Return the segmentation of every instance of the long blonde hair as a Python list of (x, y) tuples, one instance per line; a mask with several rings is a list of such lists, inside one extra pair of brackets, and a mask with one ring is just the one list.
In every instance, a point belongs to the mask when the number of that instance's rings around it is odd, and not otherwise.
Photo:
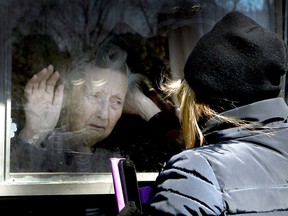
[(243, 120), (231, 117), (223, 116), (218, 113), (209, 107), (209, 105), (207, 104), (197, 102), (195, 93), (189, 86), (185, 80), (179, 81), (174, 81), (164, 84), (162, 83), (161, 87), (169, 96), (174, 95), (175, 102), (179, 109), (179, 116), (181, 123), (186, 148), (192, 148), (202, 146), (206, 143), (205, 138), (200, 127), (199, 122), (201, 120), (207, 120), (215, 117), (220, 121), (229, 123), (236, 126), (248, 126), (247, 122)]

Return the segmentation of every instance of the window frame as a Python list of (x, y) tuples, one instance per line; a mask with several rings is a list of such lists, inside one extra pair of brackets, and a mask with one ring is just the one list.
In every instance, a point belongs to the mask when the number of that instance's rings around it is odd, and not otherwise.
[[(3, 49), (0, 49), (0, 68), (2, 69), (0, 72), (0, 119), (4, 119), (0, 123), (0, 196), (19, 196), (42, 195), (69, 195), (114, 194), (114, 188), (113, 184), (112, 173), (31, 173), (10, 173), (9, 167), (10, 161), (10, 138), (11, 116), (11, 88), (12, 82), (11, 78), (12, 68), (12, 41), (9, 37), (10, 33), (9, 26), (9, 16), (7, 12), (7, 5), (3, 5), (6, 3), (0, 3), (3, 4), (0, 8), (0, 24), (1, 28), (0, 41), (0, 45)], [(149, 182), (155, 180), (157, 173), (152, 172), (148, 173), (136, 173), (139, 181)]]
[[(114, 190), (112, 177), (112, 173), (68, 173), (9, 173), (10, 147), (10, 130), (11, 124), (10, 120), (11, 114), (11, 86), (12, 60), (12, 42), (9, 38), (9, 18), (6, 12), (8, 6), (4, 5), (6, 3), (0, 3), (3, 4), (0, 8), (0, 24), (1, 28), (0, 41), (0, 63), (0, 119), (3, 119), (0, 123), (0, 196), (18, 196), (41, 195), (75, 195), (108, 194), (114, 194)], [(157, 172), (142, 173), (137, 173), (138, 182), (151, 182), (155, 180), (158, 174)], [(287, 26), (288, 20), (287, 15), (287, 11), (284, 11), (283, 17), (284, 22), (284, 38), (287, 44), (287, 37), (288, 31)], [(285, 8), (288, 8), (288, 1), (284, 1)], [(285, 93), (286, 86), (284, 83), (283, 88)]]

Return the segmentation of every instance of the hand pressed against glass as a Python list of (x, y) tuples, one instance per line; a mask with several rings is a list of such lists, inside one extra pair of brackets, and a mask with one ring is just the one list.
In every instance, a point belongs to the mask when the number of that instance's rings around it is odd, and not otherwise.
[(84, 129), (84, 140), (86, 146), (91, 146), (109, 136), (114, 127), (121, 116), (124, 102), (128, 87), (128, 80), (127, 75), (115, 70), (97, 67), (95, 67), (87, 71), (85, 78), (85, 87), (78, 110), (71, 120), (71, 131), (80, 131)]
[(50, 131), (54, 129), (58, 121), (62, 107), (64, 87), (63, 85), (55, 86), (59, 78), (59, 74), (58, 71), (54, 71), (53, 65), (49, 65), (49, 66), (33, 76), (28, 82), (24, 89), (25, 93), (26, 100), (27, 100), (24, 107), (26, 120), (25, 125), (19, 136), (23, 139), (33, 144), (40, 143), (46, 136)]

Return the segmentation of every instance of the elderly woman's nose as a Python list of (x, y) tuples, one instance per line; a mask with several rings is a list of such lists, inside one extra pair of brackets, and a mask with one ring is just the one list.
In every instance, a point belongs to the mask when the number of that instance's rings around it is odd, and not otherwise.
[(94, 114), (98, 115), (96, 116), (102, 119), (107, 119), (109, 116), (109, 101), (105, 100), (100, 100), (102, 101), (98, 104), (98, 108), (96, 113)]

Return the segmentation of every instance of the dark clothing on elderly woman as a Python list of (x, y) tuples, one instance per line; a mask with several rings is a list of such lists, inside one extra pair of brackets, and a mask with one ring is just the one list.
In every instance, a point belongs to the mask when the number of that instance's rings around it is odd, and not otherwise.
[(151, 202), (152, 215), (241, 215), (288, 215), (288, 206), (287, 202), (288, 192), (287, 178), (288, 174), (288, 125), (287, 121), (288, 107), (282, 98), (261, 101), (222, 113), (224, 115), (238, 117), (242, 119), (258, 122), (252, 130), (239, 127), (233, 127), (219, 124), (216, 120), (211, 119), (203, 131), (208, 145), (199, 148), (189, 149), (173, 157), (165, 166), (157, 179), (157, 187)]
[(54, 129), (41, 145), (37, 146), (17, 140), (17, 137), (12, 140), (11, 163), (11, 171), (14, 172), (111, 172), (110, 157), (126, 157), (131, 158), (134, 162), (138, 171), (159, 171), (164, 162), (168, 160), (173, 155), (180, 152), (183, 148), (181, 144), (181, 131), (178, 118), (173, 114), (163, 111), (152, 117), (148, 123), (143, 120), (138, 116), (130, 115), (122, 115), (111, 134), (106, 139), (101, 142), (96, 144), (90, 153), (70, 150), (68, 146), (83, 146), (82, 139), (79, 139), (81, 132), (66, 132), (65, 128)]

